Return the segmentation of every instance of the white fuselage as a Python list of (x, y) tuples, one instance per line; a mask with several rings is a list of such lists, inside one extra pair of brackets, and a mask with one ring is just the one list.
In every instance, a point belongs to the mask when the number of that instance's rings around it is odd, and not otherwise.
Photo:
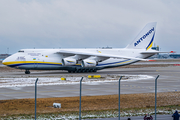
[[(3, 61), (3, 64), (7, 65), (7, 66), (16, 68), (20, 69), (37, 70), (67, 70), (71, 67), (75, 67), (82, 68), (81, 62), (83, 61), (81, 60), (79, 60), (76, 65), (68, 66), (66, 66), (62, 65), (62, 59), (71, 56), (71, 55), (66, 54), (62, 54), (58, 53), (59, 50), (63, 50), (61, 49), (23, 49), (9, 57)], [(69, 49), (72, 51), (81, 52), (81, 51), (85, 52), (100, 53), (112, 55), (130, 56), (136, 58), (146, 58), (153, 55), (151, 54), (141, 54), (139, 53), (145, 50), (141, 49), (129, 49), (123, 48), (125, 49)], [(95, 68), (100, 69), (112, 67), (116, 67), (126, 65), (128, 65), (136, 62), (140, 60), (125, 59), (110, 58), (98, 63), (95, 67)], [(67, 49), (62, 49), (65, 50)]]

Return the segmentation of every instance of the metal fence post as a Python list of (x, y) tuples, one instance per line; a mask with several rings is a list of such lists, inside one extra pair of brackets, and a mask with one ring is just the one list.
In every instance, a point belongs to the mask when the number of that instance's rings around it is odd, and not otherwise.
[(122, 78), (122, 75), (119, 80), (119, 120), (120, 120), (120, 82)]
[(159, 77), (159, 75), (158, 75), (155, 80), (155, 120), (156, 120), (156, 109), (157, 97), (157, 80)]
[(80, 81), (80, 96), (79, 109), (79, 120), (81, 120), (81, 89), (83, 77), (82, 77)]
[(35, 120), (36, 120), (36, 104), (37, 92), (37, 83), (38, 79), (37, 77), (35, 84)]

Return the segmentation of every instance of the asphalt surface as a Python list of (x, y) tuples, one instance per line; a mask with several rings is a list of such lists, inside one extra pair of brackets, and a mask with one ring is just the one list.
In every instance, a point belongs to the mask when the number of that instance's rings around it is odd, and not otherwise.
[[(154, 77), (154, 78), (142, 80), (122, 81), (121, 84), (121, 94), (147, 93), (153, 93), (154, 91), (154, 81), (155, 77), (159, 74), (160, 76), (158, 80), (158, 92), (165, 92), (180, 91), (180, 67), (165, 67), (161, 68), (159, 67), (155, 67), (153, 68), (126, 68), (120, 69), (122, 68), (114, 69), (108, 69), (100, 71), (99, 70), (96, 74), (102, 75), (107, 74), (111, 74), (132, 75), (149, 75)], [(38, 90), (37, 94), (38, 98), (62, 97), (68, 97), (79, 96), (79, 84), (68, 84), (66, 85), (54, 85), (42, 86), (38, 86)], [(85, 96), (106, 95), (118, 94), (118, 82), (100, 82), (95, 83), (83, 83), (82, 86), (82, 95)], [(23, 87), (10, 87), (0, 88), (0, 100), (15, 99), (30, 98), (34, 98), (34, 86), (27, 86)], [(87, 73), (81, 74), (76, 74), (68, 73), (64, 71), (39, 71), (33, 72), (29, 75), (24, 75), (24, 74), (23, 70), (22, 72), (14, 72), (0, 73), (0, 77), (8, 78), (9, 77), (41, 77), (56, 76), (56, 77), (64, 75), (69, 75), (73, 76), (82, 75), (88, 75)]]
[[(157, 120), (173, 120), (172, 115), (158, 115), (156, 116)], [(145, 120), (143, 118), (145, 117), (143, 116), (134, 116), (132, 117), (120, 117), (120, 120), (128, 120), (126, 119), (131, 118), (131, 120)], [(101, 119), (97, 119), (100, 120), (118, 120), (118, 118), (103, 118)], [(155, 116), (152, 115), (153, 119), (154, 120), (155, 120)], [(96, 119), (88, 119), (91, 120), (98, 120)]]

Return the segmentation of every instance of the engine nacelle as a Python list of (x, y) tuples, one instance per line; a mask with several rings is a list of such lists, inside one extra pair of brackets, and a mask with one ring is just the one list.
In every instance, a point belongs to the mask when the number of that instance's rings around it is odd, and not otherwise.
[(76, 65), (77, 61), (76, 59), (68, 58), (63, 58), (62, 60), (62, 64), (63, 66), (67, 66)]
[(95, 67), (97, 64), (98, 63), (94, 60), (86, 59), (82, 61), (81, 66), (84, 67)]

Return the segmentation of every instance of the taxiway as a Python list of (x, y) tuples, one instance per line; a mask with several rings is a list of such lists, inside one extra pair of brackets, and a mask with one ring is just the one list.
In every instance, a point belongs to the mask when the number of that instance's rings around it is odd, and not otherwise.
[[(154, 80), (157, 75), (159, 74), (160, 76), (158, 80), (158, 92), (165, 92), (180, 91), (179, 82), (180, 84), (180, 67), (156, 67), (150, 68), (146, 67), (148, 68), (124, 68), (108, 69), (100, 71), (94, 74), (102, 75), (109, 74), (133, 75), (149, 75), (154, 77), (154, 78), (140, 80), (122, 81), (121, 84), (121, 94), (147, 93), (153, 93), (154, 91)], [(62, 97), (68, 97), (79, 96), (79, 84), (65, 84), (61, 85), (54, 85), (38, 86), (38, 93), (37, 91), (38, 98)], [(82, 96), (86, 96), (107, 95), (118, 94), (118, 82), (100, 82), (94, 83), (83, 83), (82, 86)], [(10, 87), (0, 88), (0, 100), (14, 99), (33, 98), (34, 98), (34, 86), (26, 86), (22, 87)], [(29, 75), (26, 75), (25, 76), (23, 72), (8, 72), (0, 73), (0, 76), (4, 78), (13, 77), (33, 77), (33, 78), (46, 76), (47, 77), (54, 76), (58, 77), (63, 76), (86, 76), (90, 74), (86, 73), (80, 74), (74, 73), (75, 74), (64, 72), (66, 71), (35, 71), (37, 72), (33, 72)]]

